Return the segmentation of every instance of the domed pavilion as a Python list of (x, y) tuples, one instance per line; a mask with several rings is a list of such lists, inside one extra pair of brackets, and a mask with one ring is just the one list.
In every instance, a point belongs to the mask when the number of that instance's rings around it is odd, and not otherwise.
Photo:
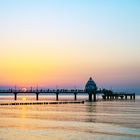
[(94, 79), (93, 81), (91, 77), (90, 77), (85, 86), (85, 90), (89, 95), (89, 101), (92, 101), (92, 96), (93, 94), (94, 98), (93, 100), (96, 101), (96, 94), (97, 86), (95, 82), (94, 83)]
[(87, 92), (93, 92), (97, 90), (97, 88), (96, 84), (92, 79), (92, 77), (90, 77), (85, 86), (86, 93)]

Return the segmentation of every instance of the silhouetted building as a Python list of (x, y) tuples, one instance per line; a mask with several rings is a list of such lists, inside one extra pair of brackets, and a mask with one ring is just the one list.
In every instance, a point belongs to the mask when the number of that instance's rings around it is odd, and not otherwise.
[(93, 92), (97, 90), (97, 88), (96, 83), (92, 80), (91, 76), (90, 78), (86, 84), (85, 87), (86, 92)]

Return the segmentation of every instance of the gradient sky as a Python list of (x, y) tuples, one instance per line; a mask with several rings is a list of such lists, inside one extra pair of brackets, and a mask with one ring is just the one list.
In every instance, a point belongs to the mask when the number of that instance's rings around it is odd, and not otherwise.
[(27, 86), (34, 86), (36, 85), (50, 87), (68, 87), (70, 88), (75, 86), (79, 88), (83, 87), (91, 75), (99, 87), (104, 87), (116, 89), (124, 89), (129, 90), (140, 89), (140, 0), (19, 0), (0, 0), (0, 86), (8, 85)]

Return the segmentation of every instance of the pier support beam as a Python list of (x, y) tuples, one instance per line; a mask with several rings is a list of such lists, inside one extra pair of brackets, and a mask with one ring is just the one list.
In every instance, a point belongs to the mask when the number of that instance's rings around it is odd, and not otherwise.
[(14, 100), (17, 100), (17, 93), (14, 93)]
[(102, 95), (103, 99), (106, 100), (106, 95)]
[(124, 97), (124, 96), (122, 94), (120, 97), (122, 101)]
[(77, 100), (77, 93), (74, 93), (74, 100)]
[(135, 101), (135, 94), (133, 94), (133, 98)]
[(93, 96), (93, 101), (96, 102), (96, 93), (94, 91)]
[(127, 100), (127, 95), (125, 95), (125, 99)]
[(56, 98), (57, 102), (59, 99), (58, 95), (59, 95), (58, 91), (56, 94)]
[(88, 93), (89, 95), (89, 102), (92, 102), (92, 93)]
[(118, 100), (118, 95), (115, 95), (115, 99)]
[(109, 96), (107, 94), (107, 100), (109, 100)]
[(36, 93), (36, 100), (39, 100), (39, 93)]

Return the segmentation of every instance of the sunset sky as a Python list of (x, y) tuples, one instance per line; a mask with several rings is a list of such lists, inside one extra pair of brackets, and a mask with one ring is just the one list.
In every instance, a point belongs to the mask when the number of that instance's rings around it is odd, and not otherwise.
[(75, 87), (79, 88), (83, 88), (87, 80), (88, 80), (91, 75), (99, 87), (103, 87), (115, 89), (132, 90), (140, 90), (140, 0), (0, 0), (0, 86), (13, 86), (15, 85), (23, 87), (28, 86), (53, 87), (71, 88)]

